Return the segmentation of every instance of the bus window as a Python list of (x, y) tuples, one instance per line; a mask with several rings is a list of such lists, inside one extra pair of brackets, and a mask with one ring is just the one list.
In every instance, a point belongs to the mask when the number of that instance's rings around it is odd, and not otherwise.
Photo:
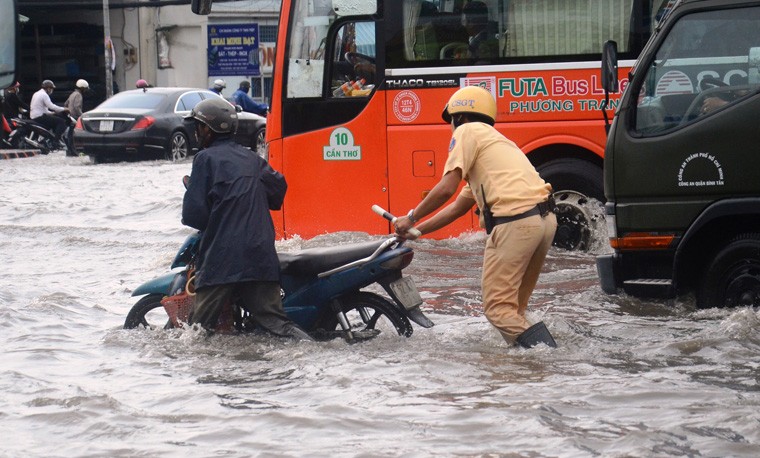
[(376, 50), (375, 41), (375, 22), (350, 22), (341, 26), (337, 33), (332, 54), (332, 75), (330, 88), (333, 97), (347, 97), (368, 96), (375, 86), (376, 72), (375, 54)]
[[(286, 93), (288, 98), (298, 98), (321, 97), (323, 93), (325, 69), (326, 43), (331, 26), (341, 12), (348, 14), (357, 13), (350, 3), (337, 0), (294, 0), (291, 21), (290, 46), (288, 50), (288, 80)], [(362, 0), (360, 7), (361, 13), (376, 11), (376, 0)], [(341, 32), (348, 37), (348, 31), (345, 27)]]
[(616, 41), (622, 54), (631, 50), (631, 17), (633, 8), (639, 6), (639, 0), (627, 0), (612, 2), (608, 0), (471, 0), (462, 6), (462, 2), (417, 0), (404, 0), (402, 12), (403, 19), (404, 57), (407, 62), (445, 60), (447, 64), (464, 65), (495, 63), (511, 58), (529, 58), (538, 59), (597, 54), (603, 42), (610, 39)]

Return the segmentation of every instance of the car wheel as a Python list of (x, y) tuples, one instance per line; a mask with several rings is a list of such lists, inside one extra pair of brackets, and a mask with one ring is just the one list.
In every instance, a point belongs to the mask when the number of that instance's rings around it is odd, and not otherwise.
[(266, 143), (266, 129), (262, 127), (256, 132), (254, 145), (255, 151), (259, 156), (268, 161), (268, 151)]
[(177, 131), (172, 134), (169, 143), (165, 158), (173, 162), (179, 161), (188, 158), (190, 146), (187, 137), (184, 133)]

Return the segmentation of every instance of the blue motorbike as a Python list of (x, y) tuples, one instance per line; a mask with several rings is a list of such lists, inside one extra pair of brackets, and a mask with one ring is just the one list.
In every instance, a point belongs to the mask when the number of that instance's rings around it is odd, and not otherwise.
[[(351, 343), (372, 338), (384, 331), (408, 337), (414, 332), (410, 321), (428, 329), (434, 325), (420, 309), (422, 299), (412, 278), (401, 273), (411, 262), (415, 252), (401, 240), (393, 237), (384, 240), (302, 250), (297, 252), (280, 252), (281, 290), (284, 309), (289, 318), (319, 341), (340, 337)], [(143, 327), (180, 328), (186, 321), (194, 298), (192, 265), (200, 243), (200, 233), (195, 233), (188, 237), (176, 255), (171, 268), (182, 268), (181, 272), (167, 274), (143, 284), (133, 291), (132, 296), (143, 296), (131, 309), (125, 321), (124, 329)], [(234, 332), (257, 331), (257, 325), (244, 309), (233, 301), (221, 316), (217, 328)], [(380, 286), (387, 296), (363, 289), (376, 284)]]

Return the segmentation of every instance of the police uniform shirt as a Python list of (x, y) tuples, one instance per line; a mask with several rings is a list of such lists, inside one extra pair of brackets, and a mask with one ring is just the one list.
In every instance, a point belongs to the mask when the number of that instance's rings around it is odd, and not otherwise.
[[(461, 169), (463, 178), (467, 183), (460, 193), (461, 196), (474, 199), (482, 210), (484, 201), (482, 190), (485, 190), (485, 199), (495, 217), (512, 216), (529, 210), (537, 204), (546, 200), (551, 192), (551, 185), (543, 180), (523, 152), (512, 142), (490, 125), (479, 122), (468, 122), (456, 128), (451, 140), (448, 158), (444, 168), (444, 175), (457, 168)], [(481, 215), (480, 223), (483, 228), (483, 220)]]

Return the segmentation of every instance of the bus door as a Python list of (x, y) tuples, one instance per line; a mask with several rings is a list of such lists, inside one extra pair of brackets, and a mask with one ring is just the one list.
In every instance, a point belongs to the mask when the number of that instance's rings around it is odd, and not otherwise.
[(374, 15), (377, 8), (372, 1), (346, 5), (340, 0), (294, 0), (288, 25), (287, 47), (281, 104), (282, 168), (289, 185), (284, 205), (284, 229), (287, 236), (299, 235), (306, 238), (338, 230), (367, 232), (373, 234), (388, 233), (388, 222), (371, 213), (372, 204), (388, 207), (387, 151), (384, 124), (385, 99), (383, 93), (378, 91), (376, 77), (379, 72), (376, 46), (378, 29)]

